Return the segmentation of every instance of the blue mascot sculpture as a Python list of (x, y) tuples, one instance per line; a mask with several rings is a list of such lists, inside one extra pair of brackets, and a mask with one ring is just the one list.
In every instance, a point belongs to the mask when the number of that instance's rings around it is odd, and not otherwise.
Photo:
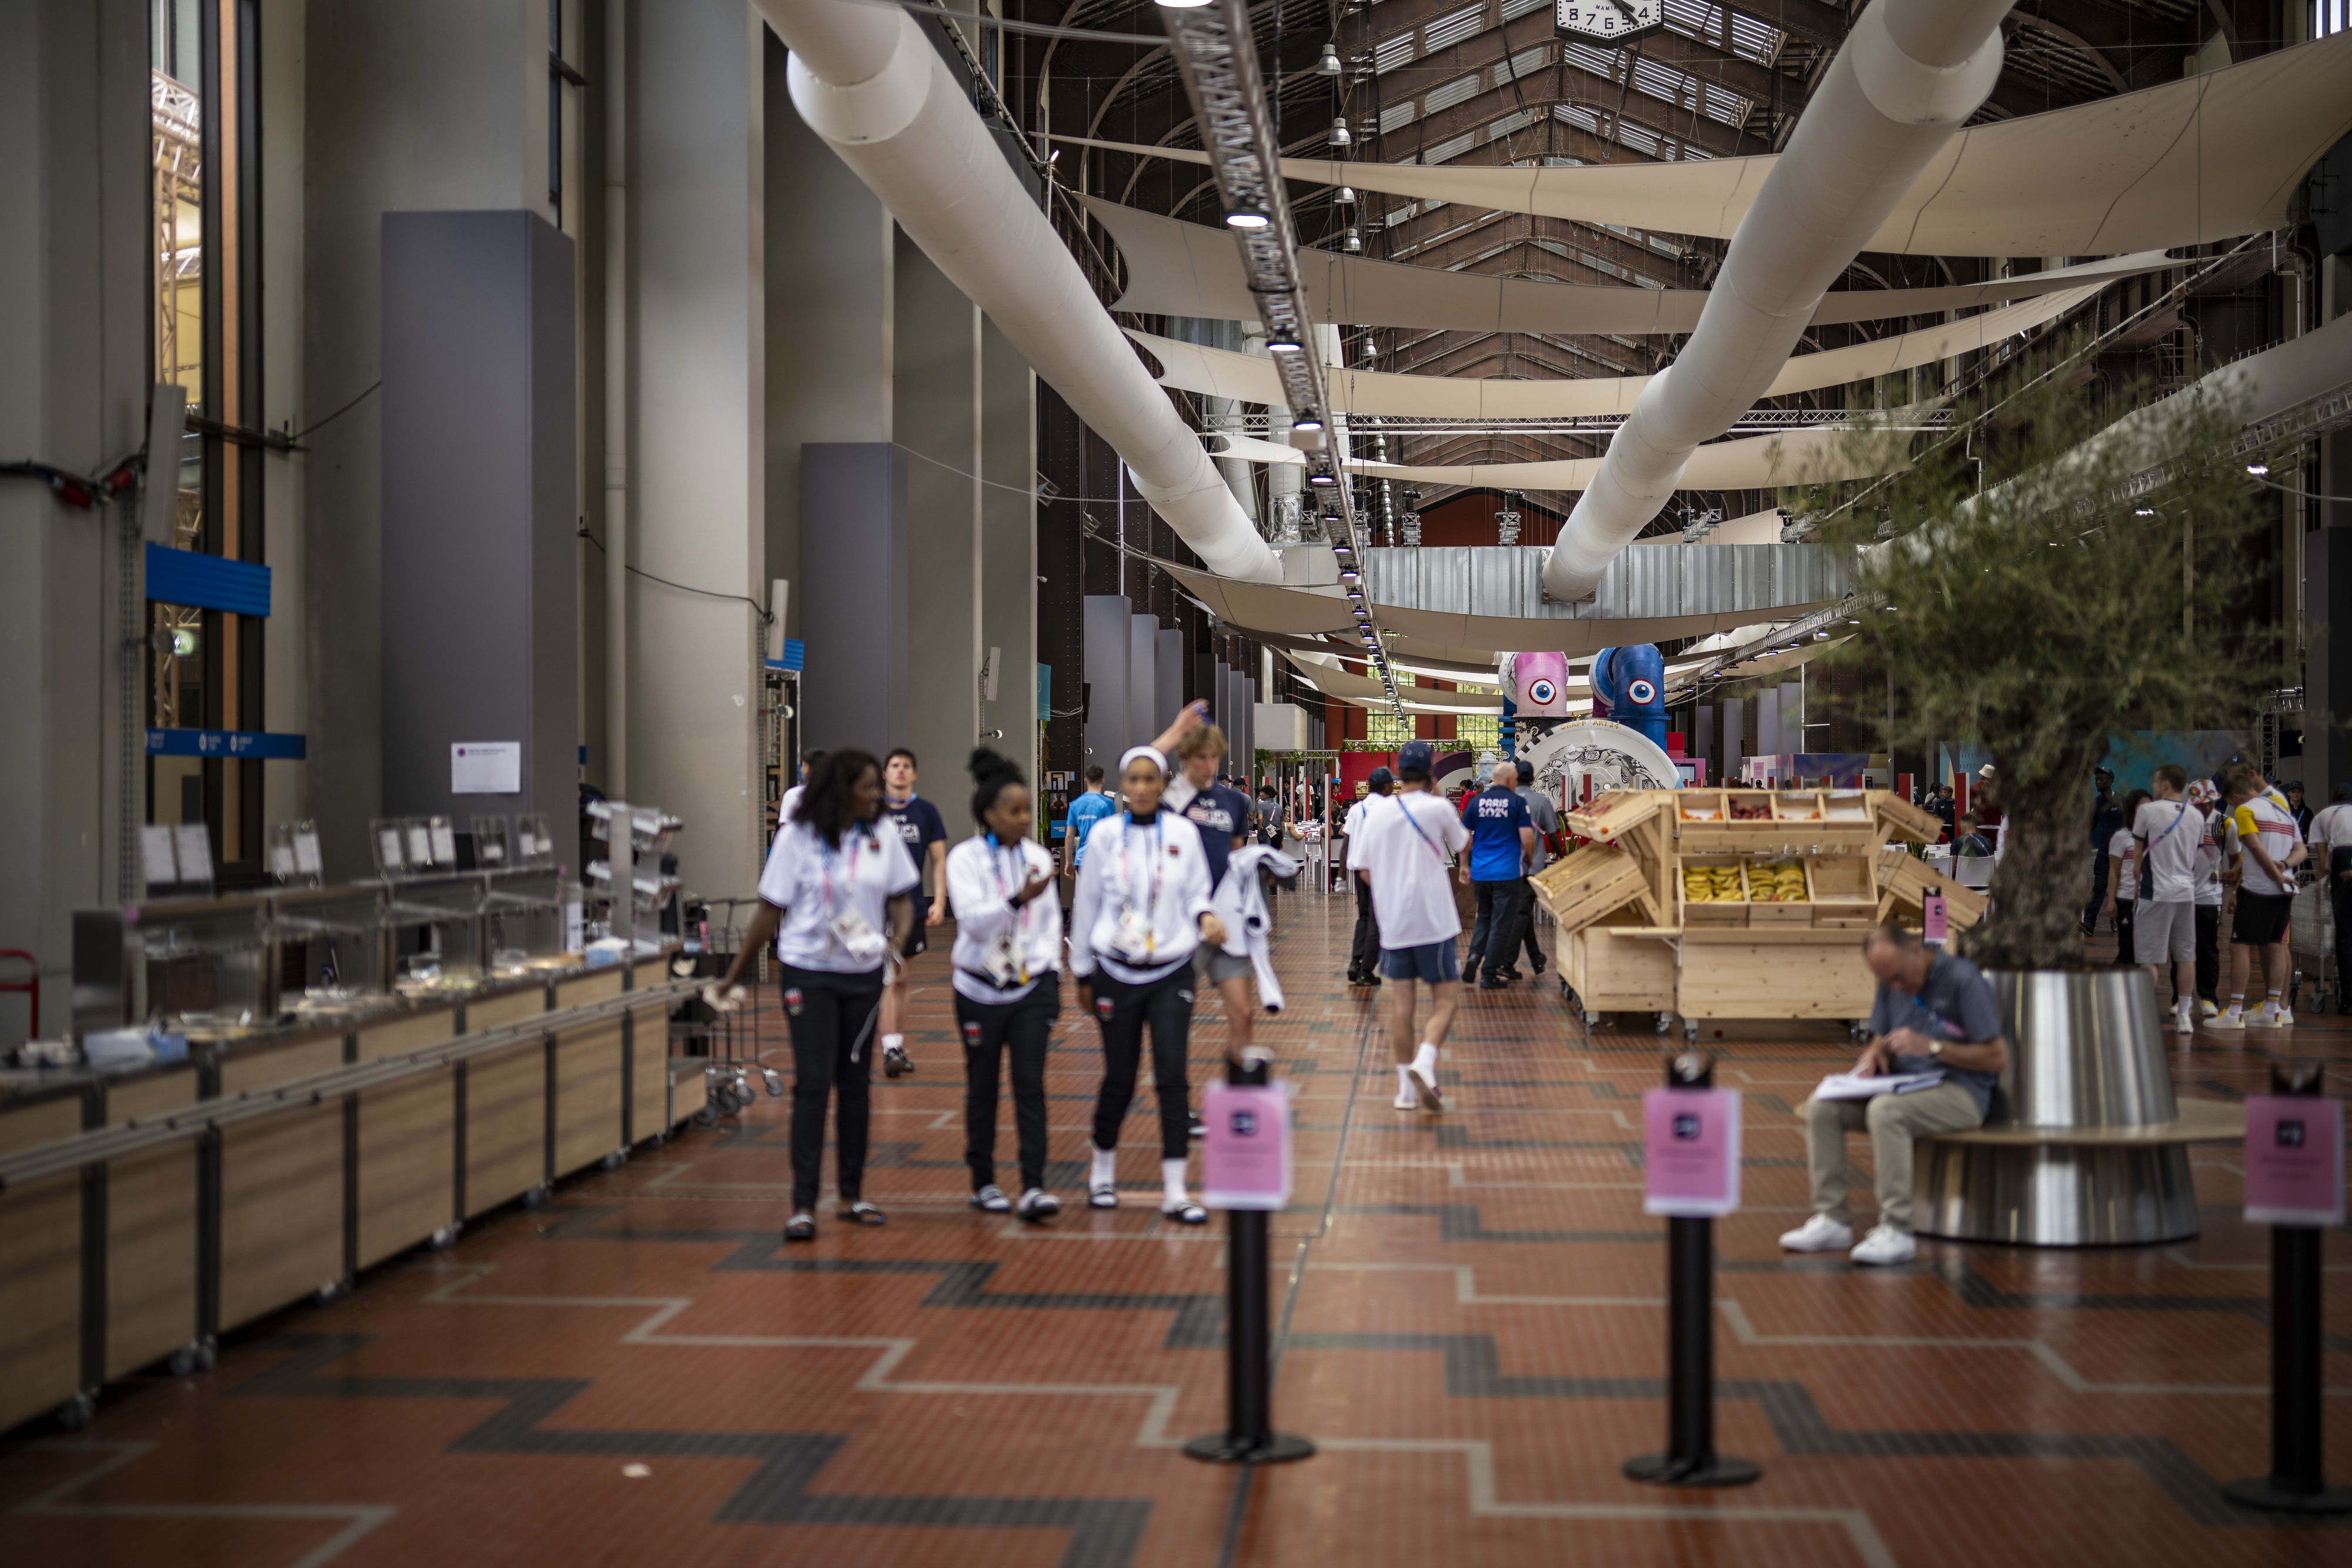
[(1655, 644), (1605, 648), (1595, 657), (1591, 675), (1596, 716), (1604, 716), (1639, 731), (1663, 750), (1667, 744), (1668, 727), (1664, 698), (1664, 657)]

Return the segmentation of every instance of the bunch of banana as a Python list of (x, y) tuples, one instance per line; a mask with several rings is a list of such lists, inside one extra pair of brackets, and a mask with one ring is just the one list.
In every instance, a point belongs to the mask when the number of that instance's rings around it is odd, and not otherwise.
[(1737, 866), (1690, 865), (1684, 869), (1685, 900), (1692, 903), (1744, 902), (1745, 898), (1739, 870)]
[(1806, 902), (1808, 895), (1802, 866), (1792, 863), (1751, 863), (1748, 871), (1752, 900), (1758, 902)]

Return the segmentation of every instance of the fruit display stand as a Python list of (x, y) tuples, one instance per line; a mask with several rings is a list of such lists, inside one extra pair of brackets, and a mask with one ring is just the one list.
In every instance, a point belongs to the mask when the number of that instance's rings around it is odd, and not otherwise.
[(1949, 931), (1957, 933), (1969, 929), (1981, 919), (1989, 903), (1984, 893), (1958, 883), (1897, 846), (1890, 845), (1880, 853), (1878, 872), (1880, 921), (1916, 925), (1923, 922), (1923, 896), (1931, 892), (1943, 895)]
[[(1875, 984), (1859, 953), (1862, 932), (1906, 910), (1916, 924), (1919, 894), (1934, 875), (1889, 840), (1930, 841), (1939, 827), (1934, 818), (1887, 791), (1818, 789), (1768, 790), (1688, 789), (1614, 791), (1566, 816), (1568, 829), (1589, 841), (1533, 880), (1535, 897), (1558, 923), (1561, 982), (1589, 1025), (1610, 1011), (1655, 1011), (1664, 1033), (1678, 1014), (1693, 1037), (1703, 1020), (1724, 1019), (1862, 1019), (1872, 1006)], [(1947, 904), (1958, 928), (1972, 924), (1982, 904)]]

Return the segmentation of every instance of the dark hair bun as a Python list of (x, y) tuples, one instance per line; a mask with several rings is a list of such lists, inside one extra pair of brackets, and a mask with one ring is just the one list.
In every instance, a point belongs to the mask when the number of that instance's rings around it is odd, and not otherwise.
[(974, 748), (968, 757), (967, 768), (975, 784), (971, 810), (975, 820), (984, 819), (1004, 789), (1010, 786), (1025, 785), (1025, 779), (1018, 764), (983, 745)]

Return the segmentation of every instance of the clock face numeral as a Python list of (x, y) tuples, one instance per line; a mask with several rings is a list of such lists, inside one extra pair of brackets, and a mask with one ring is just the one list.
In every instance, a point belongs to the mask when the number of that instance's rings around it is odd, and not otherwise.
[(1663, 0), (1555, 0), (1555, 26), (1557, 35), (1621, 47), (1660, 31), (1664, 26)]

